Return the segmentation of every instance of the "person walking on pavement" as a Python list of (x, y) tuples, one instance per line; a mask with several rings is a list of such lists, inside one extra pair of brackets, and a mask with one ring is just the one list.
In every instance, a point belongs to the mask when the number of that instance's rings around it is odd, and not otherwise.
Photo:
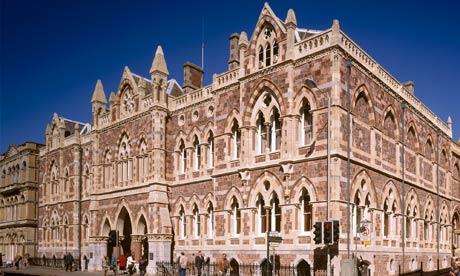
[(73, 258), (73, 257), (69, 251), (68, 253), (64, 258), (65, 267), (66, 271), (68, 271), (72, 272)]
[(197, 276), (201, 276), (204, 262), (204, 258), (202, 253), (200, 249), (197, 254), (195, 258), (195, 264), (197, 271)]
[(104, 276), (106, 276), (110, 266), (109, 258), (106, 256), (104, 256), (101, 262), (102, 269), (104, 272)]
[(225, 252), (222, 256), (222, 257), (218, 262), (218, 276), (227, 275), (227, 272), (229, 272), (229, 265), (228, 261), (226, 257), (226, 256)]
[(181, 254), (179, 258), (179, 276), (186, 276), (187, 261), (187, 257), (185, 256), (184, 252), (181, 252)]
[(134, 255), (133, 257), (130, 253), (127, 258), (127, 264), (128, 272), (130, 276), (136, 272), (135, 268), (134, 267), (135, 260), (134, 259)]

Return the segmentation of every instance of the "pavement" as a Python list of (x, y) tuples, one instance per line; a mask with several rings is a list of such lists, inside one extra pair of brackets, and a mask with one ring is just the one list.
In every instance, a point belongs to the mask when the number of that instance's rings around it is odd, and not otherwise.
[[(44, 267), (38, 266), (30, 266), (28, 267), (17, 270), (14, 268), (0, 268), (0, 275), (23, 275), (46, 276), (100, 276), (104, 276), (102, 271), (97, 272), (79, 271), (66, 272), (65, 269)], [(109, 276), (113, 276), (114, 274), (111, 270), (106, 274)]]

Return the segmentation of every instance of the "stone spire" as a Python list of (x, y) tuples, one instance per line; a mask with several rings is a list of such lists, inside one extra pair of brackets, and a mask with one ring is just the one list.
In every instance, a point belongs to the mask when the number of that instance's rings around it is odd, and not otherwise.
[(152, 64), (150, 71), (151, 76), (154, 72), (160, 72), (166, 75), (170, 75), (169, 74), (164, 56), (163, 51), (161, 46), (158, 46)]
[(107, 104), (107, 100), (104, 91), (103, 86), (101, 80), (98, 80), (95, 87), (91, 101), (91, 103), (97, 102), (100, 103)]
[(285, 22), (286, 24), (290, 24), (294, 25), (294, 29), (296, 25), (297, 27), (297, 23), (295, 14), (293, 9), (289, 9), (287, 15)]

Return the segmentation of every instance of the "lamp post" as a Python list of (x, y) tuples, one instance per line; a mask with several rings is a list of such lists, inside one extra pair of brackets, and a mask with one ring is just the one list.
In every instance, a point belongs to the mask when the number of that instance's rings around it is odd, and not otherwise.
[[(328, 105), (327, 122), (327, 211), (326, 209), (327, 217), (327, 221), (331, 220), (330, 219), (330, 168), (330, 127), (331, 105), (331, 99), (329, 94), (326, 94), (328, 102), (327, 105)], [(316, 89), (320, 91), (320, 92), (324, 92), (317, 86), (317, 84), (313, 79), (307, 78), (305, 81), (306, 85), (311, 89)]]
[[(331, 106), (331, 99), (329, 94), (326, 94), (328, 102), (327, 105), (328, 110), (327, 117), (327, 207), (326, 211), (327, 215), (327, 221), (331, 220), (330, 219), (330, 169), (331, 171), (330, 162), (330, 128)], [(304, 81), (309, 88), (313, 89), (313, 88), (317, 89), (321, 92), (323, 92), (317, 85), (315, 81), (312, 79), (308, 78)], [(330, 266), (330, 262), (329, 245), (325, 245), (327, 246), (327, 276), (331, 275)]]

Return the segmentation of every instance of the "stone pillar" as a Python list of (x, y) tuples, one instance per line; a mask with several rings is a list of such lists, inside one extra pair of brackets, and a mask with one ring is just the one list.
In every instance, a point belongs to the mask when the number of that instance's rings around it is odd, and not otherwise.
[[(91, 239), (89, 243), (89, 250), (88, 259), (89, 257), (88, 271), (101, 271), (102, 269), (101, 263), (104, 257), (107, 256), (107, 238), (109, 237), (103, 236), (99, 236), (95, 237), (91, 237)], [(92, 254), (92, 259), (91, 257)]]
[(162, 261), (169, 262), (173, 261), (171, 258), (171, 250), (172, 234), (147, 234), (148, 242), (148, 247), (149, 253), (148, 260), (147, 275), (156, 275), (157, 271), (156, 263)]
[(130, 247), (131, 251), (131, 255), (135, 256), (133, 257), (135, 261), (138, 261), (142, 255), (142, 239), (143, 235), (131, 235), (131, 245)]

